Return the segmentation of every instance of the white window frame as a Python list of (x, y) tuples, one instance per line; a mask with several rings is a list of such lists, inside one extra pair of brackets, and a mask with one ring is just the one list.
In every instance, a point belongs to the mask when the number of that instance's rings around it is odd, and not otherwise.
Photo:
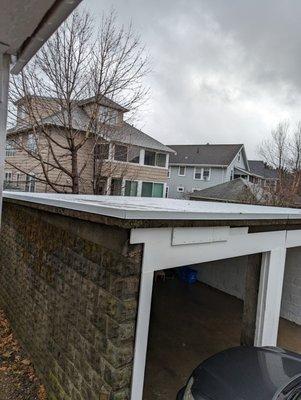
[(6, 157), (11, 157), (15, 156), (16, 152), (16, 149), (11, 142), (12, 141), (7, 140), (5, 149), (6, 155)]
[(178, 186), (177, 188), (177, 192), (182, 193), (184, 192), (185, 188), (182, 186)]
[(33, 133), (29, 133), (27, 137), (27, 150), (30, 152), (35, 153), (37, 150), (37, 141), (35, 135)]
[[(186, 174), (186, 166), (179, 166), (178, 169), (178, 176), (185, 176)], [(181, 168), (184, 168), (184, 174), (181, 174), (180, 172)]]
[[(211, 180), (211, 168), (209, 167), (194, 167), (194, 174), (193, 179), (199, 181), (206, 181), (206, 182)], [(208, 179), (204, 179), (204, 171), (207, 170), (209, 171), (209, 175)], [(200, 178), (196, 178), (196, 171), (197, 169), (197, 168), (201, 170), (200, 172), (197, 172), (198, 174), (200, 173), (201, 175), (201, 177)]]

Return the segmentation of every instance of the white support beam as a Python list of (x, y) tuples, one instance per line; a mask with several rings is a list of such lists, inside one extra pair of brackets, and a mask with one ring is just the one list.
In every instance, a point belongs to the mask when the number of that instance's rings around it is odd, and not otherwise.
[(6, 135), (7, 119), (8, 97), (9, 74), (10, 62), (10, 56), (0, 53), (0, 225), (1, 223), (2, 199), (2, 194), (4, 178), (4, 169), (5, 155)]
[(263, 253), (258, 303), (255, 339), (254, 346), (276, 346), (277, 342), (282, 294), (286, 254), (286, 248), (282, 247)]
[(141, 400), (143, 396), (143, 389), (145, 370), (148, 339), (151, 306), (154, 272), (143, 273), (141, 279), (139, 303), (138, 316), (137, 321), (135, 351), (134, 356), (133, 373), (131, 395), (131, 400)]

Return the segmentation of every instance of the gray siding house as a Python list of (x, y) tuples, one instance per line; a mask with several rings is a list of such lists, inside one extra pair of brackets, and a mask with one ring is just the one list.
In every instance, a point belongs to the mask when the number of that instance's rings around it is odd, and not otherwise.
[(250, 174), (248, 162), (243, 144), (207, 144), (203, 145), (170, 145), (169, 147), (177, 153), (170, 156), (168, 180), (167, 185), (167, 197), (174, 198), (185, 198), (195, 191), (205, 189), (231, 180), (240, 177), (248, 179)]

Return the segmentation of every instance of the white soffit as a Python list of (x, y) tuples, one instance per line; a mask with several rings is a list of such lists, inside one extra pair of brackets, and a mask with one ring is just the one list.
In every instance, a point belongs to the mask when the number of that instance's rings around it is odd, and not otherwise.
[(82, 0), (1, 0), (0, 21), (0, 43), (6, 47), (6, 54), (16, 56), (16, 62), (12, 69), (12, 73), (18, 73), (23, 67), (74, 9)]
[(124, 219), (155, 220), (265, 220), (280, 220), (301, 219), (301, 209), (282, 208), (252, 205), (193, 201), (185, 200), (150, 198), (127, 197), (121, 196), (106, 196), (51, 194), (36, 193), (4, 192), (4, 198), (12, 199), (50, 206), (85, 212)]

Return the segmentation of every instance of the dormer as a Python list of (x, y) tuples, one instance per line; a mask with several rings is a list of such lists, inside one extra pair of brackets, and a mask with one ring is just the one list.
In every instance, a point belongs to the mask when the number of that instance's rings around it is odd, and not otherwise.
[(17, 107), (17, 125), (21, 125), (25, 123), (35, 124), (35, 122), (54, 114), (59, 111), (61, 107), (59, 103), (56, 99), (48, 97), (34, 96), (24, 96), (15, 102), (15, 106)]
[(128, 112), (129, 110), (121, 106), (120, 105), (104, 96), (97, 101), (96, 102), (94, 97), (86, 100), (81, 101), (79, 105), (83, 107), (83, 108), (89, 116), (94, 118), (98, 118), (99, 122), (112, 126), (118, 126), (122, 125), (124, 119), (123, 117), (125, 112)]

